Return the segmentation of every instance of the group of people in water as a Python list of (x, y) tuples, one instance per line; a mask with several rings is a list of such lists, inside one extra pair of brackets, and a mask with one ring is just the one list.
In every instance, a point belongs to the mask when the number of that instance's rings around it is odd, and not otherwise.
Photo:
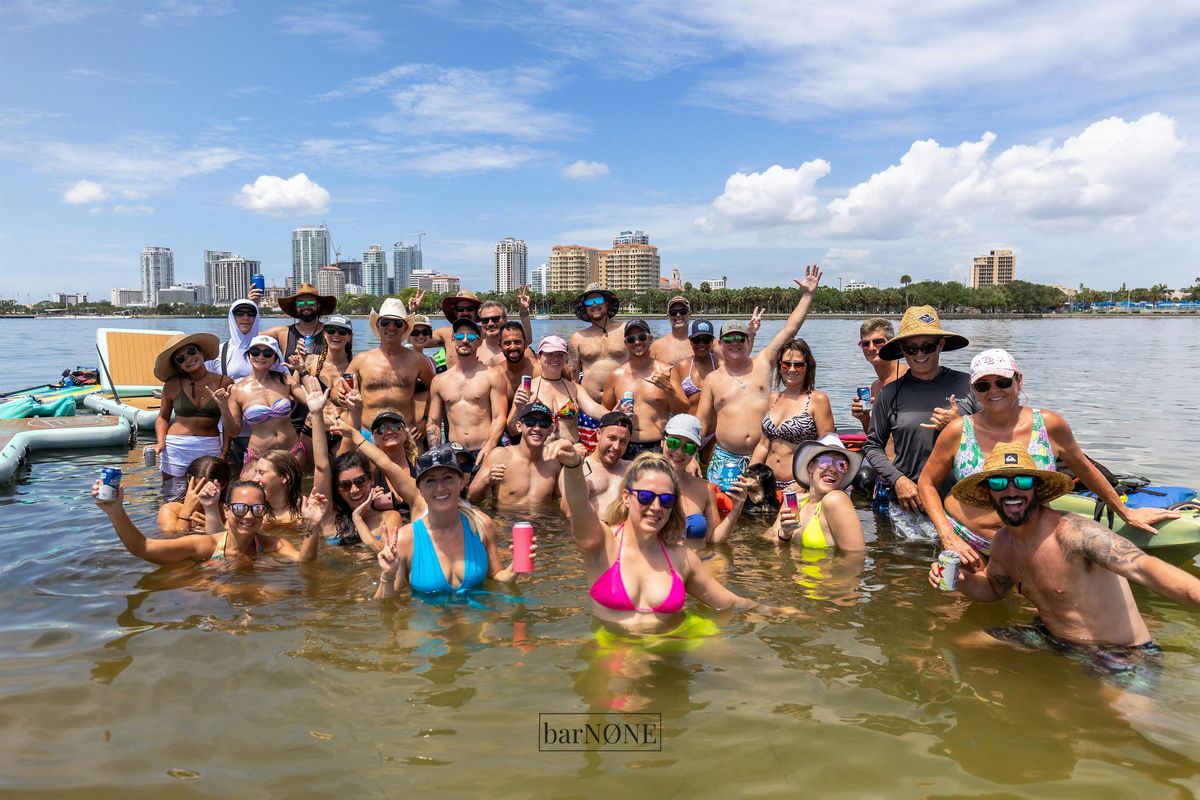
[[(847, 490), (869, 465), (895, 532), (957, 552), (962, 567), (957, 590), (974, 601), (998, 601), (1014, 586), (1038, 611), (1033, 623), (986, 631), (981, 639), (1094, 656), (1113, 669), (1126, 669), (1156, 650), (1126, 583), (1131, 579), (1178, 601), (1200, 604), (1200, 580), (1147, 554), (1096, 521), (1050, 509), (1050, 501), (1075, 487), (1064, 466), (1129, 526), (1146, 530), (1176, 514), (1162, 509), (1129, 509), (1081, 449), (1061, 415), (1022, 404), (1022, 375), (1013, 354), (994, 348), (975, 355), (967, 372), (941, 365), (941, 354), (968, 346), (929, 306), (909, 308), (898, 326), (881, 317), (862, 323), (858, 347), (875, 374), (869, 405), (857, 398), (848, 410), (862, 424), (866, 445), (849, 450), (836, 431), (830, 397), (817, 389), (817, 357), (799, 334), (822, 274), (814, 264), (797, 281), (802, 298), (769, 342), (757, 343), (762, 313), (720, 324), (694, 316), (686, 296), (668, 300), (669, 333), (657, 339), (643, 319), (621, 320), (618, 296), (594, 283), (578, 295), (572, 309), (585, 326), (566, 339), (552, 335), (533, 343), (527, 288), (519, 292), (519, 320), (509, 320), (505, 308), (465, 290), (443, 300), (444, 327), (416, 312), (425, 296), (386, 299), (369, 320), (379, 346), (354, 353), (352, 320), (335, 313), (336, 301), (306, 283), (279, 305), (295, 322), (261, 332), (258, 290), (230, 306), (228, 341), (202, 332), (172, 338), (154, 364), (163, 392), (156, 447), (170, 500), (158, 513), (159, 537), (146, 538), (116, 501), (98, 500), (128, 551), (156, 564), (276, 555), (299, 562), (317, 559), (321, 545), (368, 547), (378, 555), (378, 599), (405, 593), (459, 593), (519, 577), (501, 556), (510, 543), (483, 507), (509, 512), (560, 505), (584, 560), (594, 618), (623, 633), (670, 633), (680, 627), (688, 594), (714, 609), (764, 607), (722, 585), (700, 557), (705, 546), (736, 541), (739, 521), (750, 511), (767, 513), (757, 534), (778, 545), (847, 553), (867, 551), (862, 523)], [(942, 568), (934, 562), (929, 579), (937, 587)]]

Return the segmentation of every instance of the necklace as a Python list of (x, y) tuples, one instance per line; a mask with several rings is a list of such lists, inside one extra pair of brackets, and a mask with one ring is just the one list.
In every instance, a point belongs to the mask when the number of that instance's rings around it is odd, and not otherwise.
[[(747, 391), (747, 386), (744, 380), (740, 377), (727, 370), (727, 374), (729, 374), (730, 378), (736, 382), (740, 386), (743, 391)], [(751, 370), (746, 373), (748, 375), (753, 373), (753, 367), (751, 367)]]

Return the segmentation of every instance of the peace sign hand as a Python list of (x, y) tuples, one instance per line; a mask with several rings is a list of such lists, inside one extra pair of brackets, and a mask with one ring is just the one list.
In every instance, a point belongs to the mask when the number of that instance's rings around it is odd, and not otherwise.
[(364, 514), (367, 508), (371, 506), (376, 500), (383, 496), (387, 492), (381, 487), (377, 485), (372, 487), (365, 500), (356, 507), (353, 512), (353, 516), (361, 518)]
[(319, 525), (324, 518), (328, 508), (329, 502), (326, 496), (314, 489), (309, 495), (303, 498), (301, 506), (301, 518), (309, 527), (314, 528)]
[(528, 284), (519, 286), (517, 300), (519, 308), (523, 315), (527, 315), (530, 309), (530, 295), (529, 291), (530, 287)]
[(747, 325), (748, 335), (752, 337), (756, 335), (761, 325), (763, 315), (766, 309), (762, 308), (756, 306)]
[(809, 295), (815, 292), (819, 284), (822, 273), (818, 264), (806, 265), (805, 276), (804, 280), (794, 279), (795, 284), (803, 289)]
[(418, 310), (425, 296), (425, 291), (422, 289), (418, 289), (413, 296), (409, 298), (407, 305), (407, 309), (409, 313), (413, 313)]
[(396, 545), (398, 530), (391, 533), (384, 532), (384, 545), (377, 555), (377, 561), (381, 569), (381, 582), (392, 582), (395, 578), (398, 570), (399, 560)]

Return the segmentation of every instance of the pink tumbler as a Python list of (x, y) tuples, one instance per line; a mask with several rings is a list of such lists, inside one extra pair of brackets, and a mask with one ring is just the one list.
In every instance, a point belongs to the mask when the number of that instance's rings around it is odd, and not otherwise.
[(533, 571), (533, 565), (530, 555), (530, 551), (532, 543), (533, 529), (532, 524), (527, 521), (521, 521), (514, 524), (512, 530), (512, 571), (516, 573), (529, 573)]

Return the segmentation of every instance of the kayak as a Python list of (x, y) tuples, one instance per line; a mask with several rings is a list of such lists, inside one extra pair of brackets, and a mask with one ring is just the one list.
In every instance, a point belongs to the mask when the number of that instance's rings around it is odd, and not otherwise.
[[(1154, 549), (1185, 546), (1196, 548), (1200, 543), (1200, 516), (1195, 508), (1177, 508), (1180, 518), (1157, 525), (1158, 534), (1152, 535), (1127, 525), (1114, 514), (1110, 522), (1106, 508), (1099, 521), (1143, 549)], [(1049, 505), (1057, 510), (1076, 513), (1094, 519), (1096, 503), (1094, 498), (1082, 493), (1069, 493), (1052, 501)]]

